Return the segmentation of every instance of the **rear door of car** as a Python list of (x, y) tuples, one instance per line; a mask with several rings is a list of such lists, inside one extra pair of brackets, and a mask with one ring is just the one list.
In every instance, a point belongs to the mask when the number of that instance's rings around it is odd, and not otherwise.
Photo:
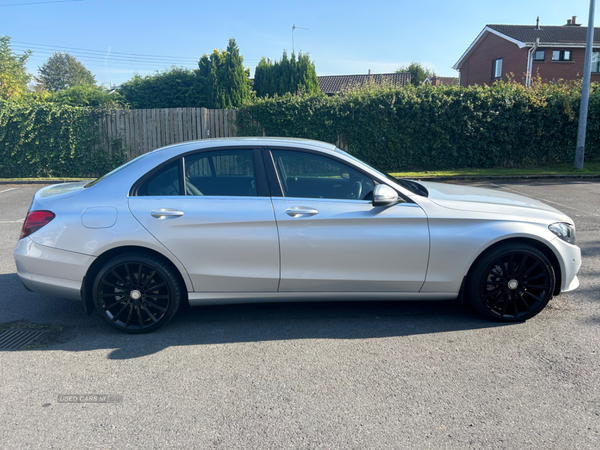
[(264, 168), (259, 150), (248, 148), (226, 148), (187, 154), (164, 164), (144, 178), (135, 186), (129, 199), (130, 210), (140, 223), (182, 262), (189, 274), (196, 292), (276, 292), (279, 280), (279, 247), (277, 230)]
[(426, 215), (418, 205), (407, 200), (390, 207), (374, 207), (371, 200), (373, 188), (377, 182), (367, 174), (343, 161), (330, 156), (303, 150), (273, 148), (264, 151), (265, 163), (271, 187), (273, 205), (280, 238), (281, 270), (279, 292), (418, 292), (425, 279), (429, 254), (429, 235)]

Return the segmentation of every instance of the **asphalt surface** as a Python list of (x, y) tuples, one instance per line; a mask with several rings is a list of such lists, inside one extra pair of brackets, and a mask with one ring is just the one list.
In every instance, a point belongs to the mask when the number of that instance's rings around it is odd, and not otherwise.
[[(48, 297), (26, 291), (17, 280), (12, 252), (33, 193), (41, 186), (0, 185), (0, 323), (18, 321), (64, 327), (57, 342), (43, 348), (24, 351), (0, 351), (0, 449), (42, 448), (107, 449), (145, 448), (294, 449), (332, 448), (381, 449), (600, 449), (600, 180), (540, 180), (468, 183), (532, 196), (564, 211), (575, 220), (583, 260), (578, 291), (556, 297), (541, 314), (524, 324), (501, 325), (483, 320), (472, 311), (449, 302), (410, 302), (310, 303), (200, 307), (181, 312), (163, 329), (151, 335), (127, 336), (108, 328), (96, 313), (86, 316), (80, 303)], [(85, 394), (122, 396), (122, 400), (109, 403), (62, 403), (64, 396)]]

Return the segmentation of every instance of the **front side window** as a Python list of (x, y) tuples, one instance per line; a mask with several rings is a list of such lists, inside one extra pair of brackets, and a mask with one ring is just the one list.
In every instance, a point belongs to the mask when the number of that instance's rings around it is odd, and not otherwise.
[(552, 53), (552, 61), (571, 61), (571, 51), (569, 50), (554, 50)]
[(199, 196), (257, 196), (254, 165), (253, 150), (225, 150), (219, 151), (204, 152), (184, 157), (186, 195)]
[(502, 76), (502, 62), (503, 62), (502, 58), (493, 61), (492, 68), (492, 75), (493, 79), (500, 79)]
[(333, 159), (314, 154), (297, 151), (275, 150), (271, 152), (283, 191), (284, 197), (338, 199), (349, 200), (371, 200), (374, 186), (373, 180), (345, 164)]
[(600, 52), (594, 52), (592, 53), (591, 66), (591, 72), (595, 73), (599, 73), (600, 71)]

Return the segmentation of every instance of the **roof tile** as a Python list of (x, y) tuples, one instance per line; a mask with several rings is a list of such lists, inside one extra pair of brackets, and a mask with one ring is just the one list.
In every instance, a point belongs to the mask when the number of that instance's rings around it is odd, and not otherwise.
[[(564, 44), (586, 44), (587, 27), (573, 26), (540, 26), (539, 30), (533, 25), (511, 25), (487, 24), (488, 27), (505, 35), (522, 42), (529, 43), (535, 42), (538, 37), (540, 40), (540, 44), (547, 44), (551, 43)], [(600, 28), (594, 28), (594, 44), (600, 44)]]
[(410, 83), (410, 73), (388, 73), (386, 74), (344, 75), (336, 76), (318, 76), (318, 81), (321, 92), (328, 94), (334, 94), (340, 92), (344, 87), (357, 86), (363, 86), (368, 80), (372, 80), (376, 84), (381, 84), (384, 80), (389, 82), (394, 85), (403, 87)]

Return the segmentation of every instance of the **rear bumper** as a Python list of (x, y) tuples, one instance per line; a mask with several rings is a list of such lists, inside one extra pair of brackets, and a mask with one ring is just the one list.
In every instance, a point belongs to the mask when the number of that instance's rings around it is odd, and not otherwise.
[(17, 268), (17, 274), (26, 288), (32, 291), (52, 296), (69, 299), (81, 300), (81, 289), (82, 281), (89, 267), (96, 257), (57, 249), (34, 243), (31, 239), (26, 238), (19, 241), (14, 251), (14, 257)]

